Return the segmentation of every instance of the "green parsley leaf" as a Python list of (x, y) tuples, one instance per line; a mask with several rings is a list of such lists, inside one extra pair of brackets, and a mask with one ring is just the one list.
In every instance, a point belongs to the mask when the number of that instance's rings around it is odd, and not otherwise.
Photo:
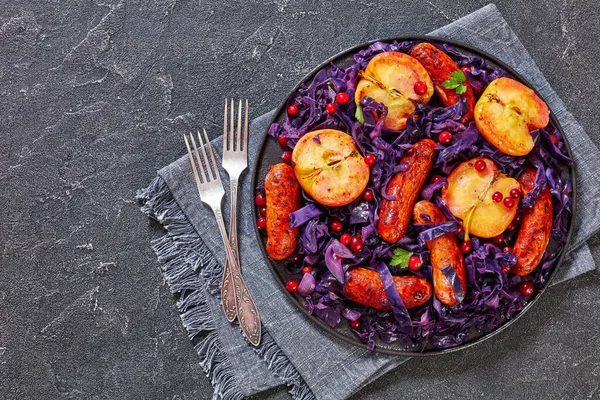
[(466, 77), (462, 70), (456, 70), (451, 73), (451, 78), (454, 78), (454, 80), (460, 83), (464, 82), (466, 81)]
[(441, 85), (445, 88), (452, 89), (454, 89), (462, 85), (463, 84), (458, 83), (454, 83), (450, 81), (453, 78), (450, 78)]
[(466, 92), (467, 88), (465, 85), (461, 85), (457, 87), (455, 91), (457, 95), (458, 94), (464, 94)]
[(405, 250), (401, 248), (396, 248), (393, 252), (393, 256), (390, 262), (390, 266), (395, 266), (393, 267), (399, 266), (402, 268), (407, 268), (408, 266), (409, 259), (413, 254), (412, 252)]
[(455, 89), (456, 94), (462, 94), (466, 92), (467, 88), (464, 82), (466, 81), (466, 77), (462, 70), (458, 70), (451, 73), (451, 77), (446, 80), (446, 81), (442, 83), (442, 87), (450, 89)]
[(360, 105), (358, 105), (356, 109), (355, 116), (356, 120), (361, 123), (364, 123), (364, 117), (363, 119), (362, 109)]

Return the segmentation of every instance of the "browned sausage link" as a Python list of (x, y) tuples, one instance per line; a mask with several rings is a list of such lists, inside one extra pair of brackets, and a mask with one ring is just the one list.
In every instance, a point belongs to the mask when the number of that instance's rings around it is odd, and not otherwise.
[[(392, 309), (385, 293), (384, 287), (378, 272), (361, 267), (355, 267), (349, 270), (349, 276), (344, 286), (344, 290), (348, 299), (360, 304), (377, 309)], [(431, 284), (424, 278), (412, 275), (405, 276), (394, 276), (393, 279), (397, 290), (407, 309), (425, 304), (430, 299), (432, 292)]]
[[(449, 265), (453, 268), (461, 283), (463, 288), (463, 293), (466, 293), (466, 275), (462, 253), (458, 247), (455, 236), (451, 232), (427, 242), (427, 246), (430, 252), (434, 290), (436, 296), (442, 303), (453, 307), (457, 301), (452, 285), (442, 271), (445, 266)], [(423, 200), (415, 205), (413, 214), (414, 222), (418, 224), (433, 223), (439, 223), (447, 221), (445, 217), (438, 207), (429, 201)]]
[[(459, 101), (460, 95), (456, 94), (455, 89), (448, 89), (441, 86), (450, 77), (452, 72), (459, 70), (458, 66), (448, 55), (431, 44), (423, 42), (413, 48), (411, 55), (419, 61), (424, 67), (430, 76), (434, 84), (435, 89), (445, 106), (449, 106), (454, 104)], [(469, 108), (467, 112), (461, 120), (462, 124), (472, 121), (476, 102), (473, 90), (468, 80), (463, 83), (467, 88), (466, 92), (462, 94), (466, 100)]]
[(298, 228), (290, 228), (289, 214), (300, 208), (300, 188), (294, 173), (293, 169), (290, 165), (283, 163), (270, 166), (270, 170), (265, 178), (266, 212), (267, 225), (266, 228), (268, 240), (266, 246), (267, 253), (271, 259), (280, 260), (287, 258), (293, 253), (296, 247), (296, 241), (298, 233)]
[(435, 152), (435, 142), (429, 139), (423, 139), (415, 144), (412, 153), (402, 158), (400, 164), (407, 164), (408, 168), (404, 171), (398, 173), (391, 179), (386, 190), (387, 196), (394, 196), (396, 200), (387, 200), (383, 199), (379, 214), (378, 232), (383, 239), (388, 242), (393, 243), (399, 240), (405, 235), (411, 216), (412, 211), (414, 204), (432, 166)]
[[(553, 217), (552, 197), (547, 184), (539, 194), (532, 208), (528, 210), (523, 214), (520, 229), (517, 238), (513, 247), (513, 252), (517, 258), (517, 264), (511, 269), (517, 276), (525, 276), (531, 273), (538, 266), (541, 261), (550, 239)], [(536, 172), (533, 168), (526, 168), (519, 180), (524, 194), (532, 190)]]

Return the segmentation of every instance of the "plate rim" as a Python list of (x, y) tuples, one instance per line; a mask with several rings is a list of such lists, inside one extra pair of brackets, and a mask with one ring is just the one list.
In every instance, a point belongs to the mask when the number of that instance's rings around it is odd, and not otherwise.
[[(313, 79), (318, 72), (333, 62), (339, 59), (367, 48), (374, 43), (381, 42), (424, 41), (441, 43), (463, 48), (474, 54), (488, 59), (511, 74), (514, 78), (532, 89), (541, 98), (545, 100), (534, 86), (511, 66), (485, 51), (459, 41), (431, 35), (406, 35), (368, 41), (348, 48), (326, 59), (308, 73), (288, 92), (288, 96), (278, 106), (261, 139), (259, 150), (253, 163), (253, 170), (251, 183), (252, 191), (257, 187), (259, 166), (259, 161), (262, 157), (265, 147), (265, 143), (269, 138), (268, 131), (270, 126), (278, 120), (291, 94), (296, 92), (302, 84)], [(509, 328), (537, 302), (551, 285), (558, 269), (562, 266), (572, 238), (577, 202), (577, 179), (575, 171), (575, 164), (572, 151), (564, 132), (553, 110), (550, 107), (550, 118), (561, 135), (568, 155), (574, 161), (569, 170), (572, 188), (572, 197), (571, 215), (565, 245), (545, 285), (528, 304), (513, 317), (494, 330), (475, 339), (450, 348), (432, 350), (424, 352), (396, 350), (377, 346), (372, 352), (388, 355), (408, 357), (419, 357), (438, 356), (466, 349), (476, 345)], [(269, 258), (265, 248), (262, 244), (261, 231), (256, 226), (258, 212), (253, 202), (252, 209), (253, 228), (264, 259), (268, 266), (272, 276), (284, 293), (304, 315), (306, 320), (316, 324), (324, 331), (345, 343), (367, 349), (367, 344), (360, 341), (357, 337), (351, 338), (339, 332), (314, 315), (309, 314), (301, 300), (285, 289), (285, 284), (278, 279), (275, 267)]]

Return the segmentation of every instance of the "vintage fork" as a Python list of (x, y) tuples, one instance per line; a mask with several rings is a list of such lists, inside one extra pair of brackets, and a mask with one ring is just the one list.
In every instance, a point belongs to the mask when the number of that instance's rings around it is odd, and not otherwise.
[(201, 151), (198, 150), (194, 137), (190, 133), (190, 140), (193, 147), (192, 151), (187, 135), (183, 135), (201, 200), (211, 208), (215, 216), (227, 256), (227, 261), (230, 265), (236, 298), (240, 304), (236, 306), (238, 318), (243, 332), (251, 344), (257, 347), (260, 342), (261, 334), (260, 316), (246, 285), (241, 276), (239, 263), (230, 244), (222, 214), (221, 205), (225, 194), (212, 148), (205, 130), (204, 135), (210, 159), (207, 154), (203, 140), (199, 132), (197, 136)]
[[(230, 243), (239, 264), (239, 258), (237, 238), (237, 212), (238, 186), (239, 178), (247, 167), (248, 120), (248, 103), (246, 99), (245, 107), (244, 131), (242, 136), (242, 123), (241, 119), (242, 115), (242, 100), (239, 101), (237, 124), (237, 136), (234, 123), (234, 101), (231, 99), (229, 132), (228, 129), (228, 100), (225, 98), (224, 112), (223, 135), (223, 151), (222, 166), (228, 173), (230, 180), (230, 222), (229, 237)], [(227, 261), (223, 273), (221, 287), (221, 301), (227, 319), (230, 323), (234, 321), (238, 313), (236, 301), (236, 294), (231, 267)]]

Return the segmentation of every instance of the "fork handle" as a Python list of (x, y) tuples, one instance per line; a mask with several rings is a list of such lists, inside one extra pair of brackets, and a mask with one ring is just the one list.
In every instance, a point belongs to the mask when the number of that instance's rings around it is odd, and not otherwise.
[[(223, 272), (221, 286), (221, 302), (226, 318), (229, 322), (233, 322), (237, 316), (237, 298), (232, 271), (232, 267), (229, 261), (227, 259), (225, 265)], [(238, 181), (230, 178), (231, 194), (231, 198), (229, 240), (234, 256), (239, 264), (239, 255), (237, 241), (237, 217), (236, 213), (237, 205), (237, 195)]]
[[(236, 295), (233, 277), (230, 262), (226, 261), (221, 284), (221, 302), (226, 317), (229, 322), (233, 322), (237, 316), (237, 312)], [(238, 180), (236, 179), (230, 178), (231, 195), (230, 202), (230, 218), (229, 241), (235, 257), (239, 263), (239, 256), (237, 240), (237, 202)]]
[(232, 276), (237, 308), (237, 314), (239, 322), (243, 332), (251, 345), (258, 346), (261, 338), (261, 324), (258, 310), (250, 293), (241, 275), (241, 270), (237, 259), (232, 248), (226, 231), (221, 209), (217, 207), (213, 207), (213, 212), (216, 218), (226, 252)]
[(232, 272), (231, 271), (231, 266), (227, 260), (223, 272), (221, 286), (221, 301), (225, 316), (228, 321), (231, 322), (235, 321), (237, 314), (236, 296)]

